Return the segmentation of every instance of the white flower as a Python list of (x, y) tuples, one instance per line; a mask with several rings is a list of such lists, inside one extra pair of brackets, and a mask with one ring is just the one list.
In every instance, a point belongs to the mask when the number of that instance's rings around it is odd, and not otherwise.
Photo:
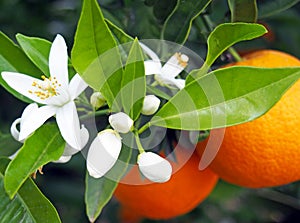
[[(56, 163), (65, 163), (69, 161), (73, 155), (80, 151), (72, 147), (67, 143), (64, 149), (64, 153), (62, 155), (58, 160), (54, 161)], [(81, 148), (82, 149), (87, 144), (89, 137), (89, 133), (87, 129), (82, 125), (80, 130)]]
[(141, 113), (145, 115), (151, 115), (155, 113), (158, 109), (160, 104), (160, 99), (154, 95), (148, 95), (146, 96), (145, 97), (143, 102), (143, 106), (141, 112)]
[[(22, 125), (22, 119), (26, 119), (28, 115), (36, 111), (34, 110), (38, 110), (38, 108), (37, 104), (33, 103), (32, 103), (24, 109), (21, 118), (16, 119), (11, 126), (10, 130), (12, 135), (14, 139), (22, 143), (26, 140), (19, 140), (19, 137), (20, 133), (17, 127), (17, 125), (23, 126)], [(63, 163), (68, 162), (75, 153), (79, 152), (79, 150), (77, 149), (72, 148), (67, 142), (66, 145), (64, 149), (64, 153), (62, 155), (58, 160), (53, 162), (59, 163)], [(80, 130), (81, 146), (80, 150), (81, 149), (85, 146), (88, 141), (89, 135), (89, 133), (87, 129), (82, 125)], [(10, 157), (12, 159), (15, 157), (18, 152), (18, 150), (15, 154)]]
[[(69, 145), (77, 150), (81, 150), (80, 127), (79, 120), (74, 100), (80, 94), (83, 92), (87, 85), (77, 73), (69, 83), (68, 76), (68, 63), (67, 46), (62, 36), (57, 35), (51, 47), (49, 57), (49, 70), (51, 75), (49, 78), (42, 76), (43, 81), (24, 74), (13, 72), (2, 72), (2, 77), (7, 83), (11, 87), (21, 94), (34, 101), (45, 105), (29, 113), (22, 118), (19, 139), (17, 140), (21, 141), (25, 139), (33, 132), (41, 126), (46, 120), (55, 115), (58, 126), (62, 136)], [(36, 106), (32, 104), (28, 106)]]
[(138, 160), (137, 162), (140, 170), (145, 177), (154, 182), (162, 183), (167, 181), (170, 179), (172, 172), (172, 167), (170, 163), (167, 160), (152, 152), (144, 152), (138, 155)]
[(187, 55), (179, 53), (176, 53), (162, 66), (158, 57), (152, 50), (145, 45), (141, 43), (140, 44), (141, 46), (144, 51), (148, 54), (151, 59), (144, 62), (145, 69), (145, 73), (146, 75), (150, 75), (154, 74), (155, 79), (160, 85), (165, 86), (169, 86), (176, 87), (180, 89), (184, 88), (185, 84), (185, 80), (181, 79), (176, 79), (175, 77), (182, 72), (187, 65), (189, 59)]
[(119, 135), (115, 130), (107, 129), (100, 132), (94, 140), (91, 145), (88, 152), (87, 159), (87, 168), (89, 175), (95, 178), (99, 178), (105, 175), (113, 166), (116, 162), (120, 153), (122, 145), (121, 141), (121, 137)]
[(106, 101), (103, 95), (99, 92), (95, 92), (91, 95), (90, 100), (90, 102), (92, 106), (96, 109), (100, 108), (101, 107), (105, 104)]
[(134, 123), (132, 119), (126, 114), (122, 112), (120, 112), (109, 116), (109, 122), (113, 129), (120, 133), (128, 133), (133, 127), (133, 123)]

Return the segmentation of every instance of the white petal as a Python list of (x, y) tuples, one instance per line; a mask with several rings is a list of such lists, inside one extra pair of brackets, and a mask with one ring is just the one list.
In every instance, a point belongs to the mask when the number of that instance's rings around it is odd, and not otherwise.
[(165, 86), (175, 87), (179, 89), (180, 89), (184, 88), (185, 84), (185, 80), (181, 79), (170, 78), (166, 76), (160, 75), (155, 75), (155, 79), (160, 85)]
[(185, 80), (183, 79), (170, 79), (169, 81), (169, 85), (172, 86), (174, 86), (181, 90), (182, 89), (185, 87)]
[(126, 114), (122, 112), (120, 112), (109, 116), (109, 122), (113, 129), (120, 133), (127, 133), (132, 129), (133, 125), (133, 120)]
[(87, 169), (90, 175), (95, 178), (99, 178), (105, 175), (113, 166), (116, 162), (120, 153), (122, 145), (120, 136), (114, 131), (109, 129), (103, 131), (98, 134), (92, 143), (89, 149), (87, 157)]
[(34, 113), (38, 111), (38, 105), (35, 103), (31, 103), (33, 104), (29, 104), (24, 110), (22, 114), (21, 118), (16, 119), (11, 126), (11, 133), (13, 137), (17, 140), (22, 143), (26, 140), (25, 139), (21, 140), (19, 140), (20, 131), (18, 130), (17, 125), (20, 124), (20, 127), (21, 129), (21, 125), (25, 125), (20, 123), (23, 123), (25, 119), (26, 121), (28, 118), (28, 116), (30, 121), (30, 116)]
[(145, 71), (145, 75), (160, 74), (161, 74), (161, 64), (160, 62), (156, 62), (152, 60), (149, 60), (144, 62)]
[[(69, 161), (70, 161), (71, 157), (75, 154), (81, 150), (73, 149), (70, 145), (66, 143), (63, 155), (56, 161), (53, 162), (56, 163), (65, 163)], [(80, 130), (80, 134), (82, 145), (81, 149), (85, 146), (88, 141), (89, 135), (89, 133), (87, 129), (86, 129), (83, 124), (82, 127)]]
[(70, 161), (72, 156), (62, 156), (57, 160), (52, 162), (55, 163), (65, 163), (69, 161)]
[(178, 54), (180, 53), (175, 53), (166, 63), (162, 68), (162, 75), (166, 76), (169, 78), (174, 78), (180, 73), (182, 72), (187, 65), (187, 61), (182, 61), (182, 59), (180, 58), (186, 59), (187, 56), (183, 54), (184, 55)]
[(9, 86), (21, 94), (32, 100), (41, 104), (45, 104), (45, 101), (36, 96), (36, 95), (29, 92), (30, 90), (35, 91), (33, 90), (37, 90), (32, 86), (33, 82), (38, 82), (42, 80), (40, 80), (24, 74), (13, 72), (2, 72), (1, 74), (3, 79), (4, 79)]
[(86, 129), (84, 125), (82, 125), (80, 131), (81, 146), (81, 150), (87, 143), (89, 138), (89, 133), (87, 129)]
[(17, 150), (15, 153), (8, 157), (11, 161), (12, 160), (16, 157), (20, 150)]
[(69, 86), (69, 91), (71, 98), (71, 100), (73, 100), (79, 96), (88, 86), (85, 82), (80, 76), (79, 74), (75, 74), (75, 75), (71, 80)]
[(154, 95), (148, 95), (146, 96), (145, 97), (143, 102), (143, 106), (141, 112), (141, 113), (145, 115), (151, 115), (155, 113), (158, 109), (160, 104), (160, 99)]
[(36, 103), (32, 103), (28, 105), (24, 110), (21, 116), (21, 119), (27, 119), (33, 112), (37, 112), (39, 108), (37, 104)]
[[(15, 120), (12, 124), (10, 130), (11, 134), (15, 140), (19, 141), (19, 137), (20, 132), (19, 131), (17, 127), (18, 123), (19, 125), (21, 121), (21, 118), (19, 118)], [(20, 142), (24, 142), (22, 141), (20, 141)]]
[(140, 170), (145, 177), (154, 182), (162, 183), (167, 181), (170, 179), (172, 172), (172, 167), (170, 163), (165, 159), (154, 153), (150, 152), (142, 152), (138, 157), (138, 161), (137, 161)]
[(149, 47), (144, 44), (140, 42), (139, 42), (141, 47), (152, 60), (157, 63), (159, 62), (160, 64), (160, 60), (157, 54), (152, 51)]
[(65, 87), (68, 86), (69, 81), (68, 80), (68, 60), (67, 47), (64, 38), (60, 35), (58, 34), (54, 40), (51, 47), (49, 57), (49, 68), (51, 76), (53, 79), (54, 77), (57, 79), (58, 83)]
[(81, 146), (80, 150), (76, 149), (72, 147), (67, 143), (66, 144), (63, 155), (61, 156), (71, 156), (83, 149), (84, 147), (87, 143), (89, 138), (89, 133), (88, 131), (84, 126), (83, 124), (82, 127), (80, 130)]
[[(27, 114), (22, 117), (21, 118), (20, 132), (19, 139), (20, 141), (25, 139), (32, 133), (37, 129), (48, 119), (56, 113), (56, 108), (52, 106), (42, 106), (42, 107), (34, 109), (31, 110), (30, 114), (25, 112)], [(31, 104), (27, 106), (32, 106)], [(26, 108), (25, 109), (24, 111), (26, 111)]]
[(80, 127), (79, 123), (79, 119), (74, 101), (70, 101), (70, 102), (61, 107), (58, 107), (56, 114), (56, 120), (62, 136), (66, 142), (67, 143), (72, 147), (75, 149), (80, 150), (81, 148)]

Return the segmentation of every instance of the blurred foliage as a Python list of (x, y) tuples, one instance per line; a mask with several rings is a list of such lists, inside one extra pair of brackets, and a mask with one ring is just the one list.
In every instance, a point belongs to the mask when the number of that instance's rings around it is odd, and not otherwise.
[[(221, 181), (207, 200), (189, 214), (167, 221), (155, 221), (147, 220), (143, 222), (168, 222), (177, 223), (181, 222), (228, 223), (278, 222), (283, 223), (300, 222), (300, 186), (299, 182), (280, 187), (254, 190), (234, 186)], [(56, 33), (60, 33), (66, 38), (68, 45), (72, 46), (75, 31), (80, 12), (82, 2), (78, 0), (0, 0), (0, 30), (15, 40), (16, 32), (31, 36), (43, 37), (51, 41)], [(56, 207), (64, 223), (88, 222), (85, 212), (84, 197), (84, 187), (85, 163), (81, 155), (77, 155), (68, 164), (54, 165), (50, 164), (44, 167), (44, 176), (38, 176), (37, 182), (41, 189)], [(140, 39), (151, 38), (160, 38), (164, 23), (176, 4), (176, 0), (100, 0), (99, 2), (105, 17), (123, 29), (127, 33)], [(291, 8), (269, 17), (261, 18), (258, 13), (258, 22), (266, 26), (269, 31), (267, 35), (254, 41), (244, 42), (236, 46), (239, 52), (243, 53), (261, 48), (278, 49), (300, 57), (300, 3)], [(212, 28), (221, 23), (230, 21), (230, 13), (226, 0), (214, 0), (204, 12), (194, 20), (186, 45), (200, 55), (205, 55), (206, 48), (205, 41)], [(1, 109), (0, 118), (0, 137), (6, 139), (9, 145), (6, 151), (0, 151), (2, 155), (11, 155), (20, 145), (16, 143), (11, 143), (12, 139), (5, 135), (9, 130), (10, 123), (20, 115), (24, 105), (0, 88), (0, 102), (6, 109)], [(119, 222), (117, 213), (118, 209), (118, 203), (112, 199), (97, 222)], [(225, 52), (217, 62), (217, 66), (229, 62), (232, 58)], [(272, 1), (258, 0), (258, 9), (265, 3)]]

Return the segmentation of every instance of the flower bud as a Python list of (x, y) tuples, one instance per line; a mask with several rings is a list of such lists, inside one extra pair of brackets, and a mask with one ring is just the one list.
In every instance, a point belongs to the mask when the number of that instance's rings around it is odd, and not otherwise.
[(121, 133), (128, 133), (133, 127), (133, 120), (126, 114), (122, 112), (120, 112), (109, 116), (109, 122), (113, 129), (118, 132)]
[(105, 104), (106, 101), (103, 95), (99, 92), (95, 92), (91, 95), (90, 100), (90, 102), (92, 106), (96, 109), (100, 108), (101, 107)]
[(145, 96), (142, 109), (141, 112), (142, 114), (147, 115), (151, 115), (155, 113), (158, 109), (160, 104), (160, 99), (154, 95), (149, 95)]
[(121, 138), (117, 132), (110, 129), (106, 129), (108, 130), (101, 131), (96, 137), (92, 143), (89, 149), (87, 157), (87, 168), (89, 175), (95, 178), (99, 178), (105, 175), (113, 166), (116, 162), (120, 153), (122, 145)]
[(140, 154), (139, 153), (137, 164), (138, 162), (139, 168), (140, 170), (145, 177), (154, 182), (161, 183), (168, 181), (170, 179), (172, 172), (172, 167), (170, 163), (165, 159), (154, 153), (150, 152), (144, 152)]

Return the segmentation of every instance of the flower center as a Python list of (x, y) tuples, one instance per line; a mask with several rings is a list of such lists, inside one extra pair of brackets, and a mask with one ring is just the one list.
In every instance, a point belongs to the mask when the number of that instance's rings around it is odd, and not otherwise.
[(178, 64), (184, 68), (186, 67), (189, 59), (187, 55), (179, 53), (175, 53), (176, 58), (178, 62)]
[(29, 90), (29, 93), (35, 95), (41, 99), (44, 100), (50, 97), (55, 96), (59, 94), (57, 91), (57, 87), (61, 86), (61, 84), (59, 84), (56, 78), (56, 77), (51, 78), (51, 77), (48, 78), (43, 75), (40, 77), (44, 80), (40, 81), (34, 81), (32, 84), (33, 88), (34, 86), (36, 90)]

